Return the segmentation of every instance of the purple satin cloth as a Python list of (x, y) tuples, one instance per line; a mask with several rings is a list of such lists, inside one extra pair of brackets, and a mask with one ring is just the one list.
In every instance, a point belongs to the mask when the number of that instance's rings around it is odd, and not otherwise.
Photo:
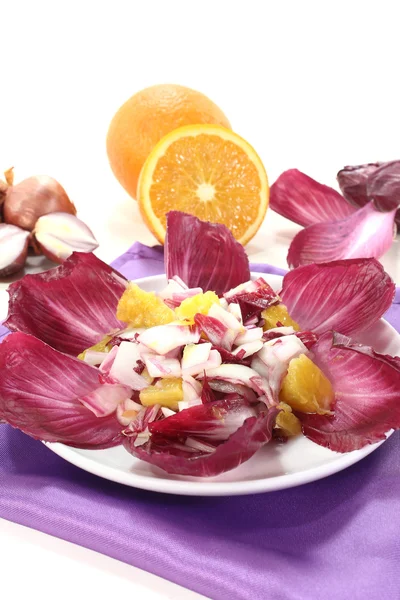
[[(377, 600), (400, 597), (400, 437), (397, 432), (375, 452), (357, 464), (334, 476), (293, 489), (259, 495), (218, 498), (200, 498), (163, 495), (134, 489), (103, 480), (74, 467), (49, 451), (44, 445), (5, 425), (0, 425), (0, 517), (25, 525), (89, 548), (149, 571), (216, 600)], [(136, 243), (126, 254), (114, 261), (113, 266), (131, 279), (163, 272), (163, 256), (161, 247), (149, 248)], [(395, 301), (385, 318), (400, 330), (400, 293), (398, 289)], [(266, 265), (251, 265), (254, 271), (283, 274), (283, 270)], [(0, 328), (0, 337), (7, 332)]]

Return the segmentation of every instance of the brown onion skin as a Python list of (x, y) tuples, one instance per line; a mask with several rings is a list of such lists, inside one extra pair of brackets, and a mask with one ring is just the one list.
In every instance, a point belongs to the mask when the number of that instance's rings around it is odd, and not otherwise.
[(3, 206), (3, 218), (6, 223), (15, 225), (25, 230), (32, 231), (38, 218), (49, 213), (56, 212), (64, 212), (75, 215), (76, 209), (62, 186), (54, 179), (45, 175), (41, 175), (28, 178), (13, 186), (8, 187)]

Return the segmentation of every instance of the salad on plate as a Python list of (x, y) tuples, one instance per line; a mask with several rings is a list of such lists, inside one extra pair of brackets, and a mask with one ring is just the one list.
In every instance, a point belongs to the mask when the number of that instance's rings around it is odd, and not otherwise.
[(0, 420), (39, 440), (88, 449), (103, 449), (122, 445), (130, 454), (173, 474), (208, 477), (233, 469), (253, 456), (264, 444), (282, 444), (290, 437), (304, 435), (312, 441), (337, 452), (349, 452), (385, 439), (390, 430), (400, 428), (400, 358), (376, 353), (373, 348), (358, 343), (358, 335), (375, 324), (391, 305), (396, 285), (375, 258), (345, 260), (301, 266), (284, 275), (281, 291), (275, 292), (262, 275), (251, 278), (248, 259), (243, 248), (223, 225), (207, 223), (185, 213), (169, 212), (164, 256), (168, 285), (159, 294), (145, 291), (91, 254), (75, 253), (55, 270), (27, 276), (10, 286), (9, 312), (5, 324), (11, 332), (0, 345)]

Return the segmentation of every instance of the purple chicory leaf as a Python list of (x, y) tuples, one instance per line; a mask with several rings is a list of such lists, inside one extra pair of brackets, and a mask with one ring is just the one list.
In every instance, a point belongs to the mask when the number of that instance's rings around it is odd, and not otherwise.
[(125, 326), (115, 317), (118, 302), (126, 287), (126, 281), (122, 276), (91, 253), (74, 253), (61, 265), (43, 273), (27, 275), (20, 280), (10, 285), (8, 291), (10, 296), (8, 316), (5, 325), (12, 331), (21, 331), (35, 336), (58, 350), (75, 356), (102, 339), (106, 333), (115, 328), (121, 329)]
[(320, 263), (343, 259), (356, 258), (381, 257), (391, 246), (394, 235), (394, 220), (396, 209), (389, 212), (380, 212), (374, 209), (373, 205), (370, 203), (341, 221), (318, 223), (310, 226), (302, 230), (296, 235), (291, 243), (287, 257), (287, 261), (290, 268), (315, 263)]
[[(354, 205), (361, 207), (372, 200), (377, 209), (383, 211), (390, 211), (399, 206), (400, 202), (400, 160), (395, 161), (371, 163), (363, 165), (353, 166), (347, 166), (338, 172), (337, 179), (342, 192), (345, 198)], [(397, 209), (395, 220), (398, 226), (400, 224), (400, 209)]]
[(328, 416), (305, 414), (297, 414), (302, 422), (303, 432), (307, 437), (318, 444), (339, 452), (348, 452), (385, 439), (386, 433), (393, 429), (400, 429), (400, 359), (376, 353), (372, 348), (354, 343), (344, 335), (326, 333), (313, 347), (314, 361), (331, 381), (335, 394), (334, 416)]
[(395, 284), (375, 258), (339, 261), (323, 264), (317, 264), (300, 267), (286, 274), (283, 280), (283, 288), (280, 295), (292, 318), (299, 323), (303, 330), (311, 330), (318, 335), (328, 331), (335, 330), (345, 335), (353, 335), (369, 328), (381, 317), (391, 305), (395, 292)]
[(252, 457), (259, 449), (271, 440), (273, 429), (278, 411), (271, 408), (268, 412), (262, 412), (257, 416), (250, 417), (225, 441), (216, 446), (214, 452), (210, 443), (205, 446), (203, 451), (198, 447), (194, 448), (192, 443), (175, 447), (168, 438), (158, 435), (152, 435), (147, 443), (136, 448), (132, 438), (125, 438), (124, 445), (125, 449), (135, 456), (160, 468), (169, 473), (191, 476), (204, 477), (215, 476), (235, 468)]
[(367, 189), (368, 197), (373, 201), (374, 205), (378, 210), (385, 211), (391, 211), (398, 208), (400, 204), (400, 160), (385, 163), (381, 165), (372, 173), (368, 176)]
[(170, 211), (167, 216), (167, 230), (165, 244), (165, 266), (168, 280), (177, 275), (191, 288), (201, 287), (204, 292), (211, 290), (220, 295), (250, 278), (249, 264), (247, 256), (241, 244), (236, 241), (228, 228), (221, 224), (205, 222), (191, 215), (176, 211)]
[(295, 332), (295, 334), (302, 342), (307, 348), (309, 351), (313, 346), (318, 340), (318, 336), (315, 332), (307, 331), (297, 331), (299, 332)]
[[(212, 442), (219, 442), (228, 439), (244, 422), (248, 418), (257, 416), (257, 409), (245, 401), (243, 397), (237, 396), (233, 399), (224, 399), (213, 402), (205, 401), (201, 404), (179, 412), (170, 417), (152, 423), (148, 426), (151, 434), (159, 434), (165, 437), (176, 438), (197, 437)], [(212, 391), (208, 387), (208, 393), (212, 395)], [(206, 379), (202, 388), (208, 384)]]
[(375, 171), (382, 163), (376, 162), (378, 163), (372, 163), (354, 166), (346, 166), (337, 173), (337, 180), (344, 198), (357, 207), (361, 207), (368, 203), (371, 200), (368, 195), (367, 186), (369, 175)]
[(108, 412), (130, 394), (129, 388), (119, 385), (100, 385), (98, 370), (78, 359), (60, 353), (33, 336), (20, 332), (9, 335), (0, 345), (0, 419), (34, 438), (50, 442), (60, 442), (70, 446), (82, 448), (109, 448), (122, 443), (121, 428), (114, 414), (98, 418), (94, 413)]
[(296, 169), (290, 169), (281, 174), (270, 189), (270, 208), (276, 212), (300, 225), (305, 226), (323, 222), (342, 219), (354, 213), (354, 207), (348, 204), (340, 193), (329, 187), (318, 182)]

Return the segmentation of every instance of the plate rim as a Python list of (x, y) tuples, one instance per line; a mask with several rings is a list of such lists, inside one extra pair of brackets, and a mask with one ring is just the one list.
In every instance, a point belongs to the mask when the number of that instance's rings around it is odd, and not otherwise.
[(218, 478), (206, 478), (200, 481), (194, 481), (188, 477), (187, 479), (165, 479), (132, 473), (127, 473), (116, 468), (95, 461), (74, 451), (74, 448), (57, 443), (42, 442), (48, 449), (75, 466), (104, 479), (128, 486), (149, 491), (174, 495), (201, 496), (228, 496), (247, 495), (271, 492), (296, 487), (331, 476), (355, 464), (373, 452), (389, 438), (393, 432), (387, 434), (386, 439), (358, 450), (353, 451), (339, 456), (337, 460), (302, 471), (254, 480), (234, 482), (219, 482), (214, 480)]

